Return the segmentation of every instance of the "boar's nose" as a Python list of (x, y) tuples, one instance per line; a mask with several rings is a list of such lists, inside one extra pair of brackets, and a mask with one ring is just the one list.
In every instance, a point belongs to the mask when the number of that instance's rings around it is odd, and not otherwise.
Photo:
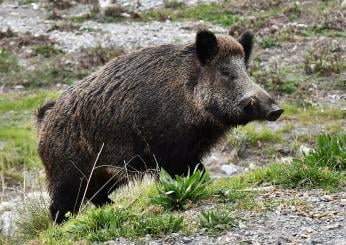
[(262, 120), (275, 121), (280, 117), (283, 112), (283, 109), (278, 106), (270, 97), (264, 96), (247, 96), (243, 98), (242, 98), (238, 105), (240, 109), (244, 116), (251, 120)]
[(283, 109), (276, 105), (277, 104), (272, 104), (271, 107), (270, 111), (266, 114), (265, 118), (267, 119), (265, 120), (272, 121), (276, 121), (281, 115), (283, 113)]

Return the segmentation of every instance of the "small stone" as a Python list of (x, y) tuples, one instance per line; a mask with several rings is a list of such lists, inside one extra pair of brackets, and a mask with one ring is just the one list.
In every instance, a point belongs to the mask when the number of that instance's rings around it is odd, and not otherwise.
[(15, 88), (13, 89), (18, 90), (23, 90), (25, 87), (22, 85), (17, 85), (13, 87)]
[(283, 154), (287, 155), (291, 153), (291, 149), (290, 148), (286, 146), (283, 146), (277, 150), (282, 154)]
[(333, 224), (332, 224), (322, 227), (322, 230), (331, 230), (336, 229), (341, 227), (343, 226), (339, 223), (335, 223)]
[(32, 3), (31, 5), (34, 10), (38, 10), (39, 8), (39, 4), (35, 3)]
[(258, 167), (253, 163), (250, 163), (249, 165), (249, 169), (254, 170)]
[(293, 159), (292, 157), (283, 157), (280, 159), (280, 163), (281, 162), (285, 164), (289, 164), (292, 163)]
[(341, 8), (345, 9), (346, 7), (346, 0), (343, 0), (341, 4)]
[(325, 202), (329, 202), (334, 200), (336, 198), (332, 198), (334, 197), (329, 195), (325, 195), (320, 198), (320, 199)]
[(226, 164), (228, 165), (223, 165), (221, 166), (221, 170), (228, 175), (232, 175), (238, 172), (239, 168), (239, 167), (233, 164)]
[(184, 244), (189, 243), (192, 241), (191, 239), (187, 237), (183, 237), (182, 239), (183, 243), (186, 243)]
[(298, 150), (299, 155), (303, 156), (308, 154), (311, 150), (312, 149), (304, 145), (301, 145)]
[(306, 232), (311, 233), (315, 232), (315, 230), (310, 227), (303, 227), (302, 230)]
[(278, 31), (279, 29), (279, 27), (277, 25), (273, 24), (270, 28), (271, 33), (274, 33)]
[(240, 229), (246, 229), (247, 227), (243, 222), (239, 222), (239, 225), (238, 225)]

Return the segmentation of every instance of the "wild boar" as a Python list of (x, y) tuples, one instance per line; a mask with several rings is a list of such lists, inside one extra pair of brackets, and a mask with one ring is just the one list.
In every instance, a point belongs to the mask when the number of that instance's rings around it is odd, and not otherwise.
[(253, 33), (245, 32), (238, 41), (229, 35), (217, 35), (207, 30), (199, 30), (193, 43), (186, 45), (165, 45), (146, 49), (116, 58), (88, 77), (76, 83), (69, 88), (54, 102), (50, 102), (39, 109), (37, 115), (39, 138), (38, 150), (45, 167), (49, 192), (52, 200), (50, 208), (52, 218), (58, 223), (64, 221), (66, 212), (77, 213), (85, 194), (85, 199), (98, 206), (110, 203), (109, 193), (128, 181), (127, 177), (160, 166), (173, 175), (183, 175), (197, 166), (202, 169), (201, 161), (215, 143), (231, 128), (255, 120), (265, 120), (274, 121), (279, 118), (283, 111), (266, 91), (252, 81), (247, 72), (247, 68), (253, 44)]

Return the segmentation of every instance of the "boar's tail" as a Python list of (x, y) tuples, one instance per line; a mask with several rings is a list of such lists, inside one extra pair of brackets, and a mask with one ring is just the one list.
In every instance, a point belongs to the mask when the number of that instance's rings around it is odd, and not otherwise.
[(44, 104), (39, 107), (36, 113), (36, 119), (37, 127), (39, 128), (42, 121), (47, 114), (47, 112), (53, 108), (56, 102), (54, 101), (50, 101)]

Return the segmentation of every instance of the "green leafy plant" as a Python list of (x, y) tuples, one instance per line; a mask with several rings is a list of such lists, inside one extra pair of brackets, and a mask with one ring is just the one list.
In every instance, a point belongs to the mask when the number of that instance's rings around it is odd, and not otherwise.
[(234, 220), (230, 215), (230, 214), (224, 211), (214, 210), (216, 211), (209, 211), (201, 212), (201, 214), (199, 220), (199, 227), (202, 228), (222, 230), (228, 228), (237, 226), (236, 225)]
[(171, 177), (165, 170), (161, 170), (160, 178), (160, 182), (158, 186), (158, 196), (151, 198), (152, 203), (158, 204), (162, 206), (167, 209), (183, 209), (188, 202), (195, 202), (201, 198), (205, 198), (208, 194), (206, 187), (210, 184), (211, 180), (207, 172), (198, 170), (196, 167), (192, 174), (188, 174), (188, 177), (175, 176), (175, 178)]

